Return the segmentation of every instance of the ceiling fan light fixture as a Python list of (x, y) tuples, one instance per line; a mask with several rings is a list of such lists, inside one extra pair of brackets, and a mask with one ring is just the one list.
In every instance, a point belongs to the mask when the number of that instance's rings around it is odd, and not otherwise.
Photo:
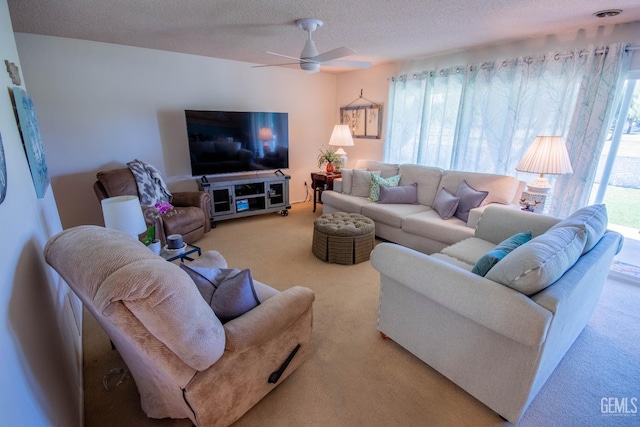
[(595, 17), (602, 18), (613, 17), (621, 14), (623, 10), (619, 9), (611, 9), (607, 10), (604, 10), (596, 12), (593, 14)]

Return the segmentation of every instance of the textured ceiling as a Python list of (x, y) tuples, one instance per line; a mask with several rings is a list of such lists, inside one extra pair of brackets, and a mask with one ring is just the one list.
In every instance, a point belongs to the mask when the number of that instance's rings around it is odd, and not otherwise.
[[(263, 64), (280, 64), (283, 59), (265, 53), (269, 51), (298, 57), (304, 45), (306, 33), (294, 24), (300, 18), (318, 18), (325, 24), (312, 34), (320, 53), (343, 46), (353, 48), (359, 53), (344, 59), (370, 61), (377, 63), (410, 59), (498, 43), (640, 20), (640, 1), (634, 0), (295, 0), (7, 0), (14, 31), (97, 41), (171, 51)], [(600, 19), (593, 16), (594, 12), (610, 8), (624, 9), (623, 13), (616, 17)], [(345, 70), (330, 68), (334, 73)]]

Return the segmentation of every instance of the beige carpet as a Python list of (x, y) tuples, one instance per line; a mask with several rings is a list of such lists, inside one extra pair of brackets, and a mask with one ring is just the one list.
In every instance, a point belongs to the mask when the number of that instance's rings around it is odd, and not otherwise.
[[(202, 248), (219, 250), (234, 268), (251, 268), (254, 277), (280, 290), (296, 285), (307, 286), (315, 292), (312, 354), (302, 367), (267, 396), (234, 425), (245, 426), (488, 426), (510, 425), (489, 409), (395, 343), (381, 339), (376, 329), (379, 280), (377, 272), (366, 262), (351, 266), (328, 264), (316, 259), (311, 252), (312, 222), (322, 211), (313, 213), (311, 203), (295, 204), (288, 217), (272, 214), (222, 222), (198, 243)], [(541, 391), (521, 421), (520, 426), (640, 425), (640, 413), (621, 416), (602, 415), (601, 398), (640, 398), (640, 288), (610, 280), (590, 322)], [(191, 426), (188, 420), (154, 420), (146, 418), (140, 407), (135, 385), (130, 377), (116, 388), (118, 376), (111, 378), (109, 392), (103, 388), (103, 376), (113, 368), (124, 368), (123, 362), (93, 318), (85, 310), (84, 337), (85, 425), (90, 426)]]

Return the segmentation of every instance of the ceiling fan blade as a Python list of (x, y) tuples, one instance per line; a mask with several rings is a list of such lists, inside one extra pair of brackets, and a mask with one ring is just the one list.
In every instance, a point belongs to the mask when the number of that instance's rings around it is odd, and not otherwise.
[(325, 66), (346, 67), (351, 68), (368, 69), (372, 66), (372, 62), (350, 61), (339, 60), (330, 61), (322, 62), (322, 65)]
[(255, 65), (250, 68), (254, 68), (271, 67), (278, 66), (297, 65), (299, 65), (299, 62), (295, 62), (291, 63), (291, 62), (289, 63), (272, 64), (260, 65)]
[(340, 47), (320, 54), (312, 58), (314, 61), (321, 62), (329, 61), (343, 57), (352, 55), (358, 53), (355, 51), (347, 47)]
[(286, 55), (273, 52), (269, 51), (265, 52), (272, 55), (273, 55), (290, 59), (298, 61), (302, 60), (299, 58)]

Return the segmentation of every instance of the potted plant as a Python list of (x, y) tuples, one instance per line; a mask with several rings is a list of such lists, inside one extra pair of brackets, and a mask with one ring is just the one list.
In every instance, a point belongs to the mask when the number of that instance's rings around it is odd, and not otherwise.
[(143, 239), (143, 243), (151, 249), (154, 253), (159, 254), (161, 248), (161, 244), (160, 240), (156, 239), (155, 225), (159, 217), (164, 216), (171, 216), (173, 213), (174, 206), (166, 201), (160, 203), (156, 203), (154, 207), (156, 211), (148, 211), (149, 215), (151, 218), (151, 225), (148, 226), (146, 234)]
[(340, 157), (333, 150), (329, 149), (324, 150), (320, 149), (320, 153), (318, 156), (318, 168), (322, 168), (322, 166), (326, 164), (326, 172), (330, 173), (339, 170), (342, 165), (342, 161)]

